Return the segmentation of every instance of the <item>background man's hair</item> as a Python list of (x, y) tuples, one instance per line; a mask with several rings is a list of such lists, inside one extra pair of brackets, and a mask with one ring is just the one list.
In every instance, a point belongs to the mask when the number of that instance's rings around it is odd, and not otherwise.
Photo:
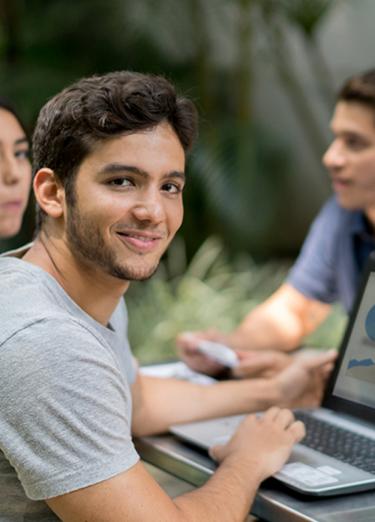
[[(33, 137), (33, 173), (44, 167), (52, 169), (63, 185), (65, 190), (68, 203), (74, 206), (74, 180), (80, 165), (85, 158), (94, 148), (95, 144), (118, 136), (151, 129), (164, 121), (168, 122), (176, 133), (186, 153), (190, 150), (196, 137), (198, 120), (195, 105), (188, 99), (177, 95), (172, 84), (163, 77), (125, 71), (120, 71), (82, 79), (55, 95), (41, 110), (36, 125)], [(45, 214), (41, 209), (37, 207), (37, 231), (42, 224)]]
[(375, 109), (375, 69), (372, 69), (361, 74), (353, 76), (347, 80), (339, 92), (338, 96), (338, 100), (361, 103)]

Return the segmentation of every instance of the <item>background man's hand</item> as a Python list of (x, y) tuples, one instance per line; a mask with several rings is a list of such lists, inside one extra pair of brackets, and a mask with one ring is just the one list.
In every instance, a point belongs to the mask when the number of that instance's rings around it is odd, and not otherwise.
[[(290, 354), (275, 350), (260, 350), (244, 351), (234, 350), (239, 360), (239, 365), (231, 369), (231, 376), (239, 378), (266, 378), (271, 380), (279, 391), (282, 400), (277, 403), (291, 408), (300, 407), (314, 407), (320, 405), (327, 379), (331, 372), (337, 355), (335, 350), (320, 352), (316, 350), (303, 350)], [(206, 373), (213, 376), (224, 370), (225, 367), (199, 352), (197, 348), (200, 340), (206, 339), (224, 343), (231, 337), (214, 330), (181, 334), (178, 339), (179, 350), (181, 357), (193, 370)]]
[[(185, 332), (179, 335), (176, 340), (179, 356), (189, 367), (195, 371), (214, 376), (225, 370), (226, 367), (207, 356), (201, 353), (198, 349), (199, 342), (203, 340), (218, 342), (233, 348), (230, 334), (226, 334), (214, 329), (210, 329), (205, 331)], [(231, 375), (236, 378), (259, 377), (268, 377), (272, 376), (289, 365), (292, 361), (291, 357), (287, 354), (278, 350), (234, 350), (239, 360), (239, 365), (231, 369)]]
[(261, 416), (249, 415), (244, 419), (233, 436), (227, 444), (213, 446), (210, 450), (210, 455), (219, 462), (232, 457), (245, 460), (254, 472), (260, 475), (260, 481), (280, 470), (288, 458), (294, 444), (300, 441), (305, 435), (304, 425), (299, 421), (295, 421), (291, 410), (272, 407)]
[[(180, 358), (193, 370), (199, 372), (214, 376), (223, 371), (226, 367), (211, 358), (201, 353), (198, 349), (199, 342), (203, 340), (208, 340), (217, 342), (232, 347), (231, 338), (231, 334), (225, 334), (214, 329), (205, 331), (187, 332), (180, 334), (177, 338), (176, 342)], [(239, 361), (239, 365), (231, 369), (231, 375), (236, 378), (242, 378), (257, 377), (262, 378), (274, 376), (282, 370), (294, 362), (294, 357), (280, 350), (238, 350), (234, 349)]]
[(179, 335), (176, 340), (177, 349), (180, 357), (192, 370), (209, 375), (214, 376), (223, 371), (225, 367), (207, 356), (198, 351), (198, 345), (201, 340), (208, 340), (218, 342), (225, 344), (226, 336), (220, 332), (214, 329), (210, 329), (206, 331), (184, 332)]

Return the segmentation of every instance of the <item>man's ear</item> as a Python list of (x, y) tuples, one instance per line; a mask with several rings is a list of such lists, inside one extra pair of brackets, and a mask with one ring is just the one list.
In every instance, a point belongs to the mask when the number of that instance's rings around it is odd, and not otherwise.
[(35, 174), (33, 184), (34, 193), (38, 204), (45, 213), (55, 219), (59, 218), (63, 215), (65, 206), (65, 191), (60, 181), (55, 174), (54, 171), (48, 168), (42, 168)]

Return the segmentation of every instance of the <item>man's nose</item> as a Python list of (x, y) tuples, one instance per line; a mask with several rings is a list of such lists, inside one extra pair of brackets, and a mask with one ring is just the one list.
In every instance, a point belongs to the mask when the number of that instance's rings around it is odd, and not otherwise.
[(133, 213), (137, 220), (145, 222), (149, 222), (154, 224), (158, 224), (165, 219), (165, 214), (164, 207), (161, 200), (159, 196), (154, 196), (152, 197), (146, 197), (136, 203), (133, 208)]
[(325, 153), (323, 157), (323, 163), (327, 169), (331, 170), (340, 168), (344, 166), (346, 159), (345, 154), (340, 143), (334, 140)]

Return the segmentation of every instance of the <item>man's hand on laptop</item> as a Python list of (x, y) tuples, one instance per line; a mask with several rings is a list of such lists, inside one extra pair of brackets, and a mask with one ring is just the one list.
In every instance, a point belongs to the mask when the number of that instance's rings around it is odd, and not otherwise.
[(273, 407), (260, 416), (254, 415), (248, 415), (241, 423), (232, 438), (226, 444), (213, 446), (210, 450), (210, 454), (213, 459), (219, 462), (232, 458), (239, 458), (258, 474), (261, 481), (280, 470), (288, 458), (294, 444), (300, 441), (305, 435), (304, 425), (299, 421), (295, 421), (293, 415), (290, 410)]

